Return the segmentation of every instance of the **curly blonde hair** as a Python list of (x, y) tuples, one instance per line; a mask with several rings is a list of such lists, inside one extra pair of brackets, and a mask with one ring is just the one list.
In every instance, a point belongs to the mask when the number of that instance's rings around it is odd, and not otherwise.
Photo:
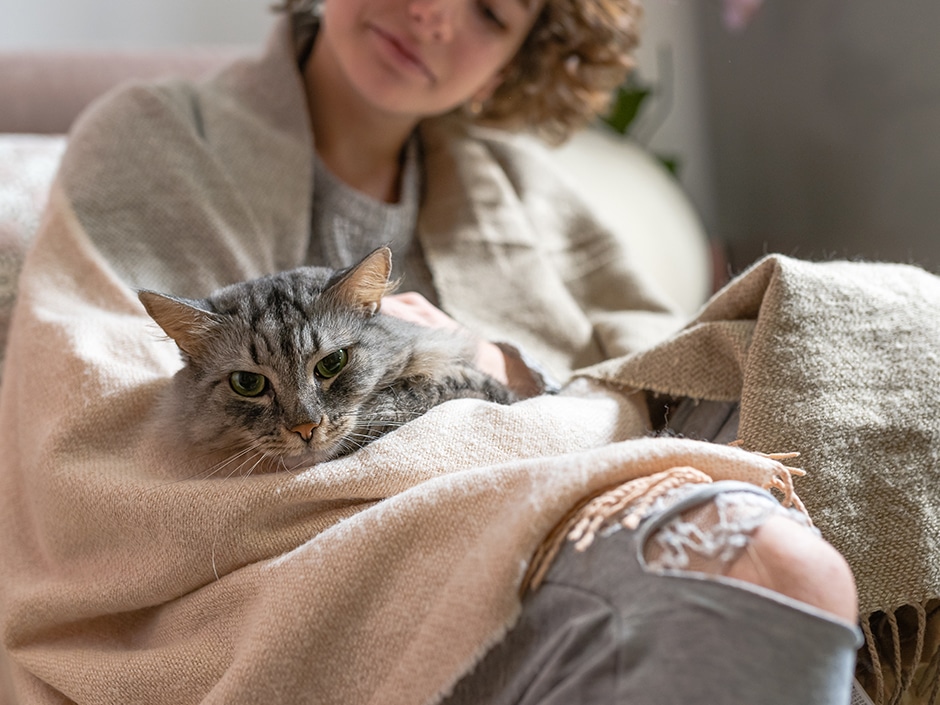
[(624, 82), (634, 66), (634, 52), (639, 42), (639, 24), (643, 11), (638, 0), (547, 0), (522, 47), (504, 71), (504, 80), (475, 117), (478, 122), (516, 130), (531, 130), (553, 143), (561, 143), (608, 109), (613, 92)]
[[(639, 26), (642, 10), (639, 0), (547, 0), (521, 48), (503, 71), (503, 81), (484, 104), (463, 111), (475, 123), (512, 130), (528, 130), (555, 144), (563, 142), (608, 109), (613, 92), (624, 82), (634, 66), (634, 53), (639, 41)], [(274, 9), (295, 13), (316, 13), (322, 0), (285, 0)]]

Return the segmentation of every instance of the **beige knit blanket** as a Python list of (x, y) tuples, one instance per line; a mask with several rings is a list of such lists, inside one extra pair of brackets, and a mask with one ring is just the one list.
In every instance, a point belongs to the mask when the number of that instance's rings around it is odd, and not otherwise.
[(577, 383), (562, 395), (537, 398), (507, 407), (472, 401), (449, 402), (353, 455), (296, 473), (250, 475), (208, 472), (217, 459), (187, 449), (155, 431), (154, 398), (180, 364), (174, 344), (158, 336), (130, 289), (118, 280), (86, 237), (60, 188), (53, 188), (49, 214), (22, 274), (0, 401), (0, 615), (4, 647), (0, 673), (10, 702), (51, 703), (378, 703), (434, 703), (512, 623), (519, 610), (518, 589), (532, 555), (551, 528), (579, 499), (611, 485), (678, 466), (694, 466), (716, 479), (733, 478), (768, 486), (788, 479), (779, 463), (744, 450), (683, 440), (647, 438), (643, 395)]

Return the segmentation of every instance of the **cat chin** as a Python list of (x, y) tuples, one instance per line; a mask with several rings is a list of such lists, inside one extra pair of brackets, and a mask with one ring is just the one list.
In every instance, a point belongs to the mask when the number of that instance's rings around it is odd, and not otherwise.
[(314, 450), (297, 455), (286, 456), (282, 456), (280, 464), (285, 469), (291, 472), (296, 472), (333, 459), (339, 456), (337, 449), (333, 448), (326, 450)]

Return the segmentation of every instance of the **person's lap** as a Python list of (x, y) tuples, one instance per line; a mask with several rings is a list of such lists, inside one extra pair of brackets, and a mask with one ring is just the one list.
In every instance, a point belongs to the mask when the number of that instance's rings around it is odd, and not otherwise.
[[(751, 583), (722, 576), (747, 547), (749, 536), (770, 518), (788, 514), (767, 491), (739, 483), (718, 483), (681, 488), (633, 530), (619, 529), (600, 536), (583, 552), (566, 542), (539, 588), (525, 596), (519, 621), (444, 701), (448, 705), (466, 704), (571, 705), (594, 703), (666, 704), (777, 703), (848, 703), (855, 656), (861, 637), (857, 628), (824, 610)], [(812, 531), (794, 524), (796, 531)]]

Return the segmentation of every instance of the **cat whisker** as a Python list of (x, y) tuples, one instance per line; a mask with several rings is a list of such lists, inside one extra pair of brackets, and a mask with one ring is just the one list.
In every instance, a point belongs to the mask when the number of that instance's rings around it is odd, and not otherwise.
[(340, 451), (335, 457), (352, 453), (366, 446), (381, 437), (384, 433), (378, 434), (373, 431), (370, 431), (368, 426), (364, 426), (362, 431), (358, 431), (354, 430), (346, 434), (339, 445)]
[[(251, 449), (256, 452), (250, 457), (243, 460), (227, 477), (232, 478), (236, 473), (240, 474), (244, 477), (250, 477), (254, 472), (271, 454), (263, 450), (259, 450), (261, 443), (257, 443)], [(247, 471), (242, 471), (249, 462), (251, 464)]]
[(281, 457), (279, 460), (281, 466), (284, 471), (296, 477), (300, 475), (302, 471), (307, 470), (315, 464), (308, 461), (299, 460), (295, 465), (288, 466), (285, 458)]
[(358, 444), (347, 439), (343, 439), (330, 454), (325, 460), (332, 460), (349, 455), (362, 448), (366, 444)]
[(386, 434), (405, 425), (411, 421), (423, 415), (424, 412), (408, 412), (400, 411), (396, 419), (383, 419), (378, 423), (374, 420), (370, 422), (362, 421), (346, 434), (339, 445), (339, 451), (332, 457), (337, 457), (357, 451)]
[(194, 475), (190, 479), (194, 478), (207, 479), (221, 473), (234, 463), (237, 463), (233, 469), (225, 475), (229, 478), (236, 473), (242, 467), (247, 463), (251, 461), (257, 451), (258, 443), (241, 450), (221, 461), (214, 466)]
[[(220, 463), (209, 473), (208, 477), (218, 472), (227, 465), (237, 459), (241, 458), (240, 462), (228, 474), (225, 479), (230, 479), (240, 472), (244, 480), (250, 477), (258, 466), (266, 460), (271, 454), (258, 449), (263, 445), (259, 442), (246, 448)], [(217, 526), (212, 539), (210, 557), (213, 574), (216, 580), (220, 580), (219, 572), (216, 557), (219, 538), (219, 527)], [(248, 463), (252, 463), (247, 472), (241, 471)]]
[[(263, 444), (259, 441), (237, 452), (221, 461), (213, 466), (182, 479), (176, 480), (169, 484), (196, 479), (208, 479), (219, 474), (224, 472), (226, 468), (234, 463), (238, 463), (224, 476), (228, 479), (238, 474), (249, 463), (259, 456), (263, 457), (264, 453), (258, 450)], [(202, 457), (214, 454), (210, 452), (203, 455)]]
[[(187, 482), (196, 479), (207, 479), (220, 472), (228, 465), (248, 454), (256, 451), (259, 444), (244, 449), (230, 456), (211, 467), (199, 471), (187, 476), (167, 481), (159, 484), (148, 489), (148, 491), (154, 491), (183, 482)], [(196, 456), (193, 460), (197, 461), (212, 455), (216, 455), (219, 451), (207, 451)], [(242, 465), (249, 459), (242, 459), (241, 464)]]

